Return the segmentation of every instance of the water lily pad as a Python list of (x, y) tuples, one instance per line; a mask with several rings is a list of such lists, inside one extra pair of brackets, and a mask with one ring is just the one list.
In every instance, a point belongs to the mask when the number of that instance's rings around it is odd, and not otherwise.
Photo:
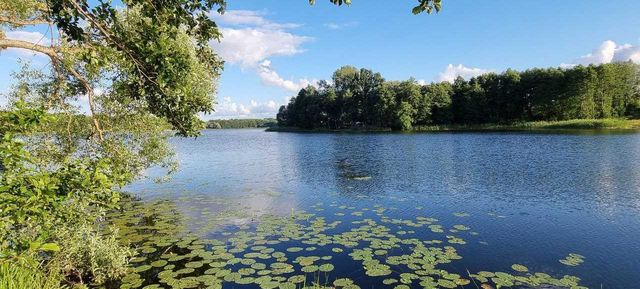
[(165, 260), (159, 260), (155, 261), (149, 264), (153, 267), (158, 267), (156, 268), (163, 267), (169, 263)]
[(288, 281), (292, 283), (303, 283), (306, 279), (307, 278), (303, 275), (295, 275), (288, 278)]
[(398, 280), (397, 279), (387, 278), (389, 279), (384, 279), (383, 282), (383, 284), (388, 285), (390, 285), (398, 282)]
[(319, 270), (319, 267), (316, 265), (308, 265), (310, 266), (305, 266), (301, 268), (301, 271), (307, 273), (311, 273), (315, 272)]
[(187, 268), (199, 268), (203, 266), (203, 263), (198, 261), (192, 261), (194, 262), (189, 262), (184, 265)]
[(347, 278), (340, 278), (342, 279), (337, 279), (333, 282), (333, 286), (334, 285), (338, 287), (342, 287), (347, 286), (353, 284), (353, 282), (351, 279)]
[(518, 272), (527, 272), (530, 270), (527, 267), (519, 264), (515, 264), (511, 266), (512, 269)]
[(334, 265), (330, 264), (323, 264), (319, 266), (318, 270), (322, 272), (329, 272), (333, 270), (334, 270)]

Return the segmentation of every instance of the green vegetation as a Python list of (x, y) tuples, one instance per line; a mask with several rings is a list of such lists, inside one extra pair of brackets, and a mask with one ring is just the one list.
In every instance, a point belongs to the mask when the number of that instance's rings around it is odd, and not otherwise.
[[(547, 121), (517, 122), (509, 124), (476, 124), (462, 125), (458, 124), (436, 125), (424, 125), (412, 127), (411, 132), (431, 132), (454, 131), (560, 131), (564, 130), (568, 131), (577, 130), (640, 130), (640, 120), (636, 119), (573, 119), (575, 120), (557, 121)], [(283, 127), (275, 126), (267, 129), (267, 131), (284, 132), (351, 132), (355, 133), (366, 132), (391, 132), (392, 128), (362, 127), (358, 127), (346, 129), (330, 129), (324, 128), (304, 129), (292, 127)]]
[(491, 124), (469, 125), (445, 125), (419, 126), (412, 129), (415, 131), (504, 131), (551, 130), (598, 130), (602, 129), (613, 130), (640, 130), (640, 120), (616, 119), (574, 119), (576, 120), (556, 121), (518, 122), (510, 124)]
[(218, 120), (211, 120), (206, 123), (206, 128), (211, 129), (230, 129), (253, 128), (266, 128), (273, 127), (277, 126), (277, 122), (275, 119), (268, 118), (264, 119), (240, 119)]
[(583, 262), (584, 264), (584, 259), (585, 257), (579, 254), (571, 253), (568, 256), (563, 259), (559, 260), (559, 262), (563, 264), (563, 265), (575, 267), (581, 265)]
[[(287, 105), (280, 108), (277, 118), (279, 126), (306, 129), (366, 129), (425, 130), (504, 127), (566, 128), (636, 126), (621, 120), (590, 121), (592, 120), (640, 117), (640, 70), (638, 65), (631, 62), (623, 62), (584, 67), (536, 69), (519, 72), (510, 69), (501, 74), (489, 73), (471, 79), (467, 81), (459, 77), (452, 84), (447, 82), (420, 85), (413, 79), (406, 81), (385, 81), (381, 75), (366, 69), (358, 69), (348, 66), (340, 68), (333, 74), (332, 82), (321, 81), (318, 88), (310, 86), (301, 90)], [(544, 123), (581, 119), (570, 123)]]
[[(401, 219), (387, 212), (393, 209), (377, 206), (373, 208), (340, 206), (334, 202), (326, 206), (320, 202), (310, 208), (314, 210), (333, 210), (346, 213), (362, 212), (359, 217), (345, 221), (341, 218), (329, 218), (302, 211), (293, 212), (288, 216), (264, 215), (256, 220), (255, 226), (236, 229), (231, 226), (244, 210), (236, 207), (231, 215), (224, 212), (207, 212), (196, 217), (205, 224), (216, 223), (216, 227), (208, 229), (225, 237), (204, 239), (180, 229), (182, 218), (175, 210), (176, 204), (169, 201), (145, 203), (128, 200), (122, 204), (123, 211), (109, 214), (108, 219), (123, 230), (122, 240), (129, 240), (145, 249), (131, 262), (135, 269), (123, 278), (121, 288), (159, 288), (165, 286), (187, 288), (221, 288), (228, 286), (249, 284), (263, 289), (284, 288), (324, 288), (331, 287), (351, 289), (362, 288), (357, 284), (365, 278), (367, 283), (373, 282), (379, 286), (395, 284), (395, 288), (464, 288), (545, 287), (583, 289), (580, 278), (568, 275), (556, 276), (541, 272), (536, 272), (523, 265), (513, 264), (507, 273), (483, 271), (472, 273), (456, 265), (463, 257), (459, 253), (468, 242), (483, 242), (464, 225), (446, 226), (433, 217), (420, 217)], [(199, 203), (218, 204), (226, 201), (202, 195), (195, 197)], [(336, 270), (336, 266), (348, 266), (348, 271)], [(584, 257), (571, 253), (568, 258)], [(148, 226), (134, 226), (143, 223)], [(436, 225), (440, 230), (433, 230)], [(323, 256), (328, 251), (331, 255)]]
[(27, 260), (21, 259), (23, 260), (0, 261), (0, 288), (7, 289), (30, 289), (34, 288), (53, 289), (67, 288), (67, 286), (61, 285), (60, 282), (62, 276), (54, 272), (48, 273), (43, 271), (38, 264), (34, 264), (31, 260)]

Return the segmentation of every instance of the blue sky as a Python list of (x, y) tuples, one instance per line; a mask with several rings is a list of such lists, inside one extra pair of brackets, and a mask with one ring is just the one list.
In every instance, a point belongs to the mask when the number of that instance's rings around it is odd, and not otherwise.
[[(373, 69), (392, 81), (413, 78), (426, 82), (447, 80), (458, 75), (469, 77), (488, 71), (502, 71), (508, 68), (522, 69), (576, 64), (601, 63), (630, 59), (640, 62), (640, 0), (600, 1), (568, 0), (515, 1), (511, 0), (443, 0), (443, 11), (436, 15), (413, 15), (409, 12), (416, 1), (353, 0), (351, 7), (335, 7), (325, 0), (317, 0), (316, 6), (309, 6), (307, 0), (230, 0), (225, 16), (214, 15), (226, 36), (221, 42), (212, 44), (227, 62), (219, 84), (217, 112), (207, 118), (266, 117), (274, 115), (276, 110), (301, 87), (329, 77), (335, 69), (343, 65), (351, 65)], [(5, 51), (0, 56), (0, 84), (5, 92), (10, 81), (9, 72), (15, 68), (16, 51)]]

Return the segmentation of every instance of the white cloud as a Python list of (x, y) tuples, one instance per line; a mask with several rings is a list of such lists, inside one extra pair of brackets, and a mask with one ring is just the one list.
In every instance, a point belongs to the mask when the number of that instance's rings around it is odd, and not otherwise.
[(355, 26), (359, 25), (359, 23), (354, 21), (350, 22), (342, 23), (336, 23), (332, 22), (324, 24), (324, 26), (330, 29), (335, 30), (341, 30), (347, 28), (355, 27)]
[(624, 44), (626, 45), (618, 46), (617, 48), (614, 55), (613, 61), (616, 62), (623, 61), (627, 61), (631, 60), (635, 63), (640, 64), (640, 46), (634, 46), (630, 44)]
[(305, 87), (312, 85), (316, 82), (306, 79), (301, 79), (297, 81), (287, 80), (283, 79), (271, 66), (271, 62), (268, 60), (264, 60), (260, 65), (258, 69), (258, 75), (261, 79), (264, 84), (280, 87), (293, 92), (296, 92)]
[(211, 44), (224, 60), (232, 64), (239, 64), (245, 68), (254, 68), (258, 66), (260, 62), (273, 56), (290, 56), (304, 52), (300, 45), (311, 38), (295, 35), (285, 31), (260, 28), (242, 28), (238, 29), (230, 28), (223, 28), (221, 31), (223, 35), (223, 39), (219, 42), (213, 41)]
[(232, 25), (261, 25), (267, 22), (262, 15), (265, 14), (257, 11), (243, 10), (231, 10), (222, 14), (218, 14), (212, 11), (212, 18), (219, 22)]
[(277, 30), (287, 29), (300, 27), (300, 24), (290, 23), (276, 23), (269, 20), (264, 17), (266, 13), (257, 11), (245, 10), (230, 10), (221, 15), (222, 14), (212, 13), (212, 18), (221, 23), (228, 26), (257, 26), (268, 29)]
[(453, 64), (449, 64), (445, 70), (439, 74), (436, 80), (439, 82), (447, 81), (448, 82), (452, 82), (459, 76), (463, 77), (463, 78), (467, 79), (481, 75), (490, 72), (491, 70), (484, 69), (478, 68), (470, 68), (465, 66), (461, 64), (454, 66)]
[(244, 104), (236, 102), (230, 97), (224, 97), (220, 103), (216, 105), (215, 111), (209, 118), (275, 118), (281, 104), (279, 104), (274, 100), (270, 100), (265, 102), (259, 102), (252, 99), (249, 104)]
[(275, 115), (277, 112), (280, 106), (275, 101), (271, 100), (268, 101), (263, 103), (260, 103), (254, 100), (251, 100), (251, 113), (254, 114), (259, 115), (266, 114)]
[(265, 18), (263, 12), (244, 10), (231, 10), (222, 15), (216, 14), (212, 14), (213, 18), (222, 24), (221, 32), (223, 36), (220, 42), (212, 41), (211, 44), (224, 60), (232, 64), (239, 64), (244, 68), (257, 68), (261, 62), (273, 56), (290, 56), (304, 52), (300, 45), (312, 38), (296, 35), (286, 31), (286, 29), (298, 27), (300, 25), (287, 23), (283, 24), (273, 22)]
[(297, 81), (283, 79), (271, 66), (270, 58), (278, 56), (292, 56), (303, 52), (302, 44), (310, 40), (310, 37), (302, 36), (285, 31), (300, 25), (288, 23), (275, 23), (265, 18), (265, 13), (256, 11), (242, 10), (231, 10), (222, 15), (211, 14), (214, 19), (222, 24), (221, 30), (223, 37), (220, 42), (211, 42), (211, 46), (225, 61), (233, 65), (238, 65), (246, 69), (253, 69), (261, 79), (264, 84), (279, 87), (289, 91), (296, 91), (312, 82), (304, 79)]
[(634, 46), (630, 44), (618, 45), (614, 41), (608, 40), (603, 42), (600, 46), (592, 51), (592, 53), (585, 55), (576, 59), (570, 64), (561, 64), (562, 67), (572, 67), (578, 65), (583, 65), (596, 64), (594, 65), (605, 64), (615, 62), (632, 61), (636, 63), (640, 63), (640, 46)]

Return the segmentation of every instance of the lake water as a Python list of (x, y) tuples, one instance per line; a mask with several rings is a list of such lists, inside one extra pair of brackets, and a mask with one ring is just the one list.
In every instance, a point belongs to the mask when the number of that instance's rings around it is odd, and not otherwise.
[[(252, 231), (265, 218), (272, 216), (287, 216), (304, 211), (329, 222), (340, 221), (340, 225), (315, 234), (339, 234), (361, 227), (365, 218), (388, 227), (400, 239), (444, 241), (437, 247), (452, 246), (462, 258), (435, 267), (464, 276), (481, 271), (515, 273), (512, 264), (526, 265), (530, 274), (541, 272), (557, 278), (569, 275), (581, 278), (580, 285), (585, 287), (619, 289), (640, 288), (640, 134), (457, 133), (388, 134), (275, 133), (249, 129), (245, 130), (208, 130), (196, 139), (173, 139), (181, 166), (169, 182), (159, 184), (145, 179), (126, 188), (146, 201), (168, 200), (176, 205), (176, 213), (184, 216), (184, 226), (201, 238), (226, 240), (234, 231)], [(314, 240), (313, 256), (331, 255), (334, 267), (329, 278), (349, 278), (361, 288), (393, 288), (399, 284), (381, 283), (384, 279), (403, 279), (413, 288), (427, 287), (418, 283), (421, 279), (399, 274), (413, 271), (401, 266), (391, 266), (392, 273), (381, 277), (368, 277), (362, 261), (352, 259), (346, 247), (342, 255), (332, 250), (333, 246)], [(415, 244), (404, 243), (380, 254), (383, 261), (391, 255), (410, 254)], [(583, 263), (568, 266), (558, 261), (573, 253), (584, 256)], [(433, 217), (445, 232), (439, 233), (429, 229), (434, 220), (424, 221), (417, 226), (406, 221)], [(257, 284), (243, 285), (225, 282), (224, 288), (258, 288)], [(288, 245), (284, 237), (282, 243), (272, 245), (276, 251), (285, 251)], [(469, 284), (460, 283), (458, 288), (478, 288), (481, 282), (475, 281)], [(462, 239), (464, 244), (453, 242), (447, 236)], [(374, 235), (385, 231), (376, 229)]]

